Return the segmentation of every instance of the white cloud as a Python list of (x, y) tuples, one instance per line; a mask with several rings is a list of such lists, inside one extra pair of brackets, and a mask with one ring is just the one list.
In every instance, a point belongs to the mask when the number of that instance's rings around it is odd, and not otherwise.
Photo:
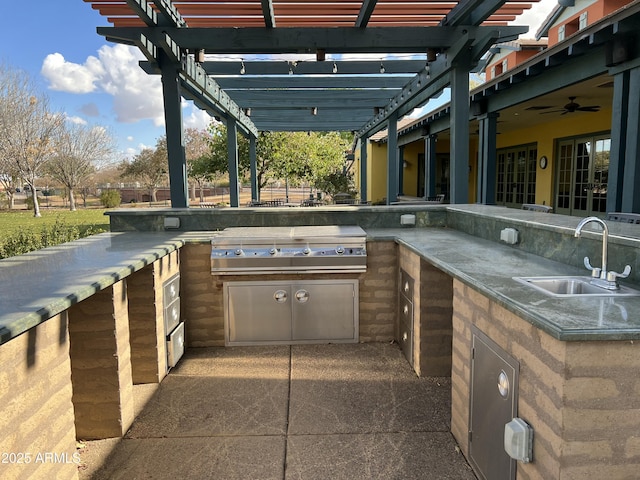
[(80, 117), (76, 116), (67, 116), (66, 119), (69, 122), (73, 124), (82, 125), (86, 125), (87, 123), (88, 122), (84, 119)]
[(43, 63), (42, 74), (49, 82), (51, 89), (71, 93), (83, 94), (101, 91), (113, 96), (113, 108), (118, 122), (131, 123), (150, 118), (156, 126), (164, 126), (163, 99), (160, 77), (146, 74), (138, 65), (139, 60), (144, 58), (137, 48), (121, 45), (100, 47), (97, 58), (90, 55), (83, 65), (66, 61), (60, 53), (49, 54)]
[(48, 54), (45, 59), (41, 71), (42, 75), (49, 80), (51, 90), (82, 94), (92, 92), (96, 90), (96, 82), (104, 73), (101, 63), (97, 58), (92, 56), (88, 57), (84, 65), (81, 65), (66, 61), (63, 55), (59, 53)]
[(134, 140), (134, 137), (132, 136), (128, 136), (126, 137), (127, 141), (129, 141), (130, 142)]
[[(190, 107), (184, 108), (183, 115), (183, 122), (184, 128), (194, 128), (200, 130), (206, 130), (213, 119), (207, 112), (196, 107), (191, 104)], [(191, 113), (187, 115), (185, 111), (189, 108), (191, 109)]]
[(532, 8), (526, 10), (515, 20), (508, 23), (511, 25), (529, 25), (529, 30), (526, 34), (522, 35), (522, 38), (534, 38), (537, 31), (541, 25), (557, 4), (557, 0), (540, 0), (539, 2), (533, 4)]

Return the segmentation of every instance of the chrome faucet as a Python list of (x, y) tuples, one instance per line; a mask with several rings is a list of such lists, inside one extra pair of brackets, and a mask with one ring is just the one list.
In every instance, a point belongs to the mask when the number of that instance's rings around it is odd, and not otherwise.
[(607, 224), (600, 218), (591, 216), (581, 220), (576, 228), (574, 236), (580, 238), (582, 229), (586, 224), (591, 222), (598, 223), (603, 228), (602, 251), (602, 260), (600, 268), (594, 267), (590, 264), (589, 257), (584, 257), (584, 264), (587, 269), (591, 271), (592, 279), (590, 283), (597, 286), (610, 290), (615, 290), (619, 289), (617, 278), (627, 278), (631, 271), (631, 265), (626, 265), (623, 272), (621, 273), (607, 271), (608, 239), (609, 232)]

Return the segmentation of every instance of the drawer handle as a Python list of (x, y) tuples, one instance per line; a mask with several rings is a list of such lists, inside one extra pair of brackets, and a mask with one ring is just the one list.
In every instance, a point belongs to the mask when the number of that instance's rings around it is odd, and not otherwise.
[(409, 309), (408, 305), (404, 305), (403, 311), (405, 315), (408, 315), (409, 311)]
[(410, 288), (409, 286), (409, 282), (405, 282), (404, 287), (404, 293), (409, 292)]
[(284, 290), (277, 290), (274, 294), (273, 299), (278, 303), (285, 303), (287, 300), (287, 292)]

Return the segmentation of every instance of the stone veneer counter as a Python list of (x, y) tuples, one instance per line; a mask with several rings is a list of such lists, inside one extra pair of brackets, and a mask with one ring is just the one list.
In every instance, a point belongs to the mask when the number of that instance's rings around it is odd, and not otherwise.
[(103, 233), (79, 240), (18, 256), (0, 260), (0, 343), (4, 343), (109, 286), (181, 247), (184, 243), (176, 233)]
[[(397, 243), (405, 246), (430, 263), (476, 290), (555, 338), (565, 341), (602, 340), (627, 340), (640, 339), (640, 297), (621, 297), (613, 299), (602, 297), (584, 297), (562, 298), (552, 297), (515, 281), (513, 276), (589, 275), (588, 271), (518, 250), (506, 245), (473, 236), (454, 230), (443, 228), (409, 229), (367, 229), (368, 240), (384, 240), (395, 239)], [(599, 258), (593, 262), (599, 264)]]

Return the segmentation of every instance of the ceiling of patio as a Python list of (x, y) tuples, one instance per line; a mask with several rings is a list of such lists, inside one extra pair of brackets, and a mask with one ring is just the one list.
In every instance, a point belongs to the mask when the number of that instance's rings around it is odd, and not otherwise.
[(215, 116), (236, 119), (245, 132), (266, 131), (316, 131), (339, 130), (371, 133), (383, 128), (389, 115), (395, 112), (400, 117), (437, 96), (448, 82), (448, 73), (455, 55), (471, 49), (473, 62), (496, 41), (512, 40), (526, 29), (506, 26), (533, 3), (503, 0), (469, 0), (457, 2), (407, 0), (322, 1), (300, 0), (239, 0), (235, 1), (203, 0), (178, 1), (160, 0), (84, 0), (101, 13), (113, 27), (99, 27), (98, 32), (110, 40), (138, 46), (148, 59), (140, 65), (150, 74), (160, 74), (162, 61), (172, 60), (181, 70), (184, 95)]

